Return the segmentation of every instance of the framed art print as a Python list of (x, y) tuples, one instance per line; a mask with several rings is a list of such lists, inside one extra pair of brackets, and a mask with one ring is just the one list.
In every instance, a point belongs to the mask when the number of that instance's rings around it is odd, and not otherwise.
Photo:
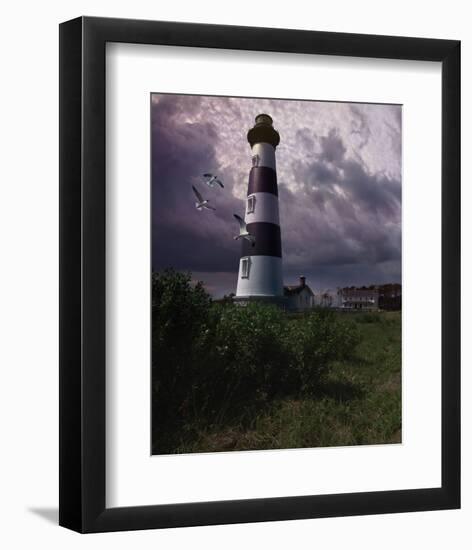
[[(152, 339), (152, 454), (257, 450), (401, 443), (401, 105), (361, 104), (152, 93), (151, 97), (152, 227)], [(262, 109), (266, 114), (257, 114), (248, 130), (243, 125)]]
[(82, 532), (90, 532), (445, 509), (460, 507), (459, 322), (460, 45), (457, 41), (82, 17), (60, 25), (60, 206), (61, 210), (60, 275), (60, 525)]

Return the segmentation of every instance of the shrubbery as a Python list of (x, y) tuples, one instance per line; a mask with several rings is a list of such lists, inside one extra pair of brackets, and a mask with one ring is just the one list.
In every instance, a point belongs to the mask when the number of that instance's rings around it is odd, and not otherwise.
[(322, 377), (327, 373), (329, 366), (333, 361), (346, 359), (352, 356), (359, 341), (360, 334), (357, 328), (351, 321), (342, 320), (331, 311), (318, 309), (290, 324), (288, 334), (292, 345), (290, 367), (295, 376), (292, 375), (292, 386), (299, 391), (315, 391)]
[(366, 323), (370, 324), (375, 323), (381, 323), (382, 321), (382, 317), (377, 313), (357, 313), (355, 319), (356, 322), (361, 323)]
[(300, 318), (291, 318), (275, 306), (252, 303), (244, 307), (228, 304), (213, 303), (201, 284), (192, 285), (190, 276), (170, 270), (152, 275), (152, 311), (153, 333), (152, 349), (153, 405), (153, 439), (155, 453), (173, 452), (178, 442), (178, 433), (188, 433), (212, 425), (219, 425), (230, 420), (249, 421), (256, 410), (276, 397), (314, 392), (333, 361), (345, 358), (352, 354), (359, 340), (359, 331), (352, 322), (340, 319), (330, 311), (314, 311)]

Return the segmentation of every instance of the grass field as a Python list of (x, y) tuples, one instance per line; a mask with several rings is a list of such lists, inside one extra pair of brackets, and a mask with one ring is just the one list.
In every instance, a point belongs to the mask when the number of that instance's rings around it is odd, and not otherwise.
[(212, 425), (192, 436), (192, 440), (181, 444), (175, 451), (179, 453), (336, 446), (394, 443), (401, 443), (401, 312), (381, 312), (377, 313), (338, 314), (351, 317), (361, 331), (361, 341), (350, 360), (334, 363), (325, 379), (314, 393), (295, 399), (287, 398), (274, 401), (251, 419), (243, 419), (223, 425)]

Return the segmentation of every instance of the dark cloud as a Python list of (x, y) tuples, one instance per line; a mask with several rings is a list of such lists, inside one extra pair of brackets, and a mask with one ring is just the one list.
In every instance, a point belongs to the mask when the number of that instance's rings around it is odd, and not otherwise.
[[(371, 127), (381, 124), (388, 141), (388, 153), (394, 157), (401, 153), (401, 119), (396, 108), (386, 121), (370, 117), (370, 112), (358, 106), (349, 106), (345, 132), (340, 131), (341, 124), (334, 121), (323, 133), (302, 122), (294, 134), (294, 148), (288, 139), (278, 150), (278, 171), (289, 181), (279, 184), (280, 209), (285, 280), (288, 284), (304, 273), (315, 289), (352, 284), (369, 284), (401, 280), (401, 181), (391, 171), (375, 168), (383, 160), (370, 149), (376, 133)], [(240, 246), (232, 237), (238, 232), (233, 213), (244, 214), (244, 191), (250, 166), (250, 155), (245, 133), (252, 121), (247, 119), (247, 100), (162, 95), (152, 104), (152, 117), (153, 267), (158, 270), (167, 267), (190, 271), (203, 280), (216, 296), (235, 290)], [(217, 208), (216, 212), (195, 210), (192, 183)], [(201, 182), (201, 175), (208, 171), (217, 173), (225, 183), (225, 189), (210, 189)], [(273, 107), (279, 111), (279, 130), (284, 141), (280, 102)]]
[(334, 163), (341, 161), (346, 153), (346, 149), (336, 129), (331, 129), (327, 136), (321, 136), (320, 140), (321, 146), (321, 156), (325, 162)]
[[(234, 198), (231, 192), (232, 182), (231, 174), (221, 167), (215, 155), (213, 144), (218, 138), (218, 132), (215, 125), (205, 122), (179, 122), (175, 119), (183, 112), (173, 96), (164, 96), (157, 104), (153, 104), (152, 123), (152, 238), (153, 268), (157, 270), (167, 267), (192, 271), (233, 271), (238, 264), (240, 248), (232, 237), (237, 225), (232, 216), (233, 212), (240, 213), (244, 210), (244, 202)], [(225, 189), (211, 189), (202, 183), (201, 175), (209, 171), (217, 173), (225, 183)], [(207, 210), (201, 212), (196, 209), (192, 185), (196, 186), (204, 197), (218, 209), (214, 212)], [(185, 111), (188, 115), (199, 107), (199, 99), (189, 96), (189, 112), (185, 101)]]

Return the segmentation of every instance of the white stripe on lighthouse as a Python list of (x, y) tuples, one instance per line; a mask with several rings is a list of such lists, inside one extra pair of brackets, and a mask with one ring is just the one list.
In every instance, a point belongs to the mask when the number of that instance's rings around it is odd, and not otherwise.
[(255, 143), (252, 148), (253, 166), (263, 166), (271, 168), (276, 171), (275, 149), (271, 144), (262, 142), (260, 143)]
[(238, 279), (236, 295), (239, 297), (262, 296), (283, 296), (282, 266), (282, 260), (280, 257), (268, 256), (247, 256), (240, 259)]
[(257, 192), (247, 197), (245, 219), (246, 223), (265, 222), (271, 223), (279, 225), (279, 218), (278, 197), (271, 193)]

